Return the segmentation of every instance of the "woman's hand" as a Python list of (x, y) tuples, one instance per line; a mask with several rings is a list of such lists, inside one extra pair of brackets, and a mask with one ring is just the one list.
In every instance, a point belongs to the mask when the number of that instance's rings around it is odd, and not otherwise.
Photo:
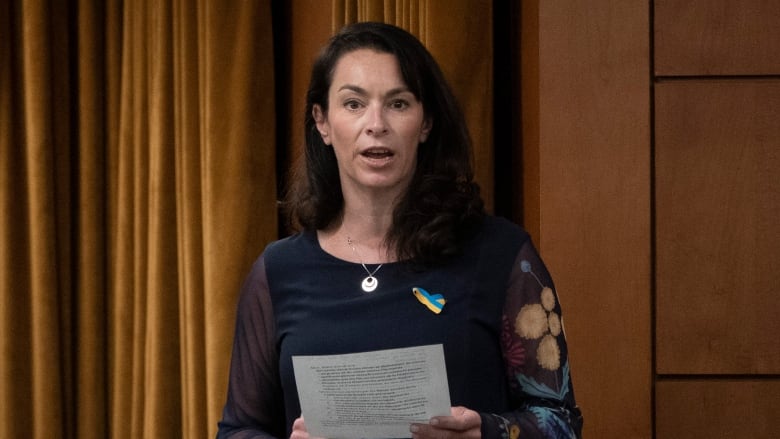
[(301, 417), (296, 418), (293, 424), (292, 430), (291, 434), (290, 439), (323, 439), (321, 438), (315, 438), (314, 436), (310, 436), (306, 428), (304, 421), (303, 416), (299, 416)]
[(413, 439), (481, 439), (481, 418), (478, 412), (462, 407), (451, 407), (451, 416), (441, 416), (432, 418), (429, 424), (412, 424), (410, 428)]

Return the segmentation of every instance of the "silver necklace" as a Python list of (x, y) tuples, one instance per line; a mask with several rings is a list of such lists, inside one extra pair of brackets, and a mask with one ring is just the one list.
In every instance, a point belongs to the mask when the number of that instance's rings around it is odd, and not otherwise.
[(378, 281), (375, 275), (384, 264), (380, 264), (371, 272), (366, 266), (361, 256), (353, 244), (353, 240), (347, 235), (347, 242), (349, 246), (352, 250), (357, 256), (360, 261), (361, 266), (362, 266), (368, 275), (368, 276), (363, 279), (361, 286), (364, 292), (373, 292), (378, 286)]

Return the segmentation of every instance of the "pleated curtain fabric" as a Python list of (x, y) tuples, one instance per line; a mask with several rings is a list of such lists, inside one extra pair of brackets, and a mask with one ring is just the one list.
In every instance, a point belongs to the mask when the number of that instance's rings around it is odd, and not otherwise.
[[(11, 0), (0, 4), (0, 332), (0, 438), (213, 438), (225, 396), (238, 289), (250, 266), (268, 241), (278, 238), (277, 196), (281, 179), (277, 172), (277, 159), (299, 151), (297, 130), (291, 139), (279, 139), (277, 119), (284, 117), (300, 124), (301, 117), (277, 114), (275, 66), (274, 33), (293, 32), (274, 19), (272, 0), (142, 0)], [(476, 172), (489, 206), (492, 199), (492, 1), (295, 1), (295, 14), (329, 14), (327, 34), (352, 21), (378, 20), (397, 24), (418, 35), (440, 61), (462, 103), (474, 139)], [(313, 53), (293, 63), (307, 71)], [(301, 102), (289, 102), (285, 108), (300, 108)], [(297, 27), (296, 32), (316, 31)]]
[(237, 291), (251, 263), (268, 241), (277, 237), (273, 40), (270, 1), (85, 1), (11, 1), (0, 6), (0, 204), (0, 417), (0, 438), (92, 438), (213, 437), (224, 399)]

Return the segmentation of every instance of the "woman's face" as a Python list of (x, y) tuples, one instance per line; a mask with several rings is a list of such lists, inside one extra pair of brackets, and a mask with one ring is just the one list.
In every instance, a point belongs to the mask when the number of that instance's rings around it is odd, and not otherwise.
[(415, 168), (418, 144), (424, 142), (430, 130), (430, 125), (424, 118), (423, 107), (404, 82), (395, 56), (367, 49), (360, 49), (344, 54), (337, 62), (328, 94), (329, 109), (326, 114), (318, 104), (313, 107), (313, 115), (318, 129), (325, 143), (333, 147), (338, 164), (343, 195), (366, 193), (377, 191), (397, 196), (405, 190), (411, 179)]

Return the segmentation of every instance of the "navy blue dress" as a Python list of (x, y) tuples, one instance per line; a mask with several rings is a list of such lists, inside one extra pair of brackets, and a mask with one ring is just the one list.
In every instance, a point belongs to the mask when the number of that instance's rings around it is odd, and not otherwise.
[[(434, 344), (443, 344), (452, 406), (464, 406), (481, 413), (483, 437), (511, 439), (534, 437), (580, 437), (582, 418), (574, 400), (560, 306), (549, 274), (525, 231), (504, 219), (487, 217), (478, 233), (467, 244), (462, 255), (435, 269), (420, 270), (402, 262), (384, 264), (375, 275), (380, 284), (371, 294), (363, 291), (360, 284), (367, 274), (362, 265), (338, 259), (322, 250), (314, 231), (303, 232), (270, 244), (254, 265), (242, 289), (238, 309), (227, 400), (219, 426), (218, 438), (289, 437), (293, 420), (301, 415), (291, 359), (294, 355), (339, 354)], [(441, 295), (446, 302), (439, 313), (434, 312), (414, 295), (414, 288)]]

